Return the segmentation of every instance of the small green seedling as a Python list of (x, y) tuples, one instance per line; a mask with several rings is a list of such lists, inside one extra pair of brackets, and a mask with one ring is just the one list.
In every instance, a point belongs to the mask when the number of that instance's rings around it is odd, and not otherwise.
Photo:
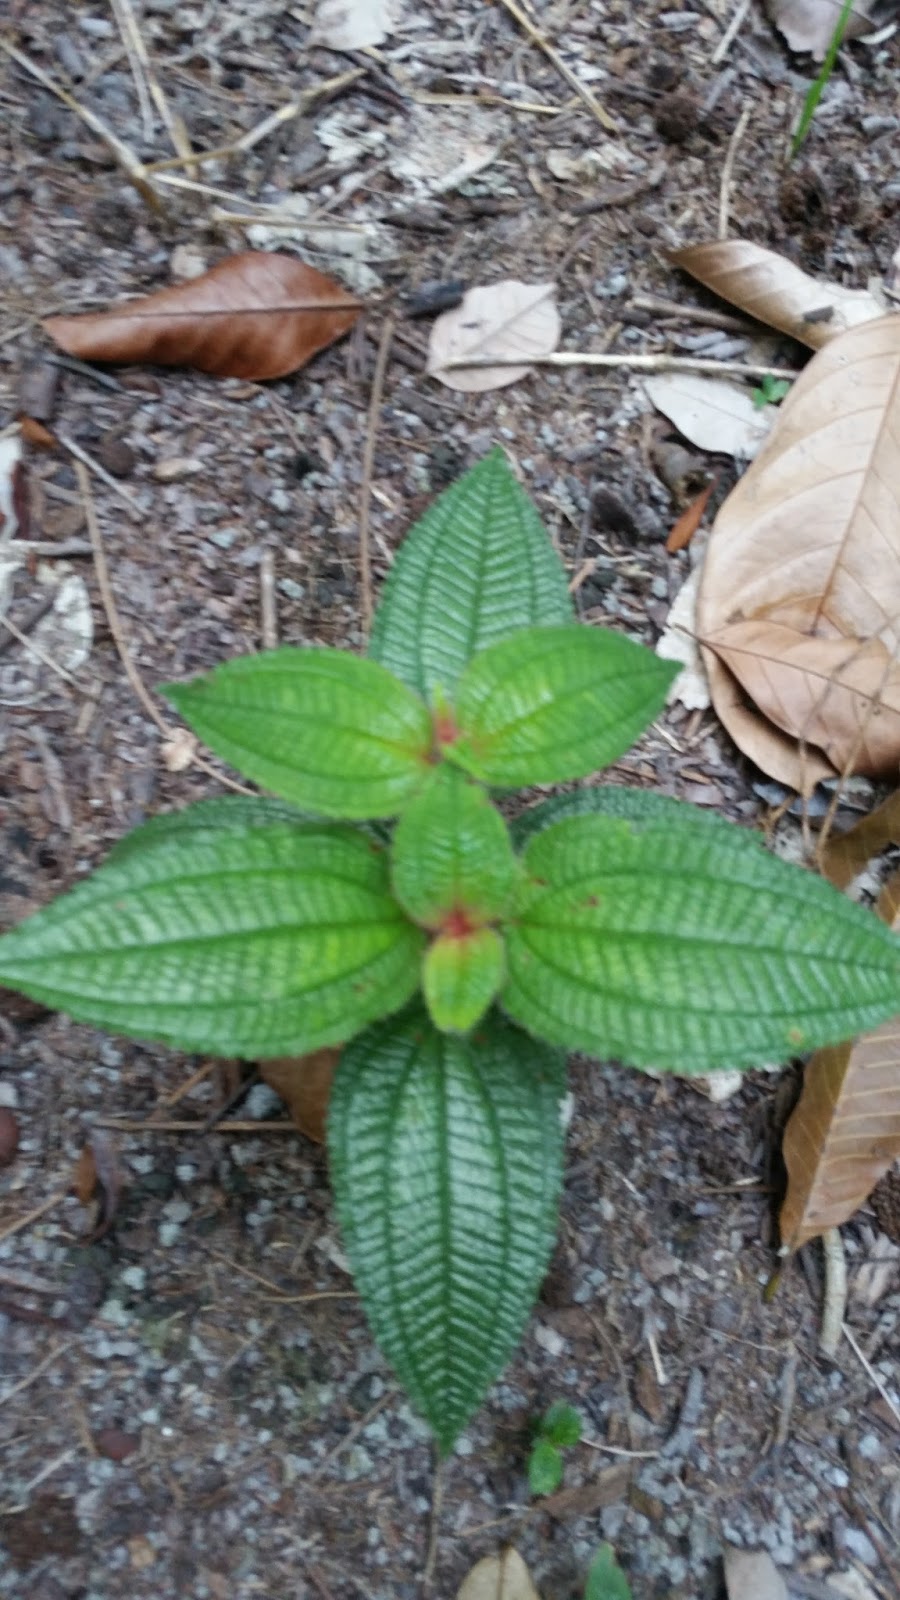
[(100, 870), (0, 939), (0, 981), (82, 1021), (187, 1050), (257, 1061), (342, 1044), (326, 1131), (337, 1213), (353, 1275), (376, 1337), (446, 1453), (515, 1348), (553, 1252), (561, 1183), (566, 1051), (689, 1074), (770, 1062), (865, 1032), (900, 1012), (900, 940), (875, 916), (816, 876), (771, 856), (755, 833), (646, 790), (593, 785), (545, 800), (509, 821), (511, 789), (584, 779), (620, 757), (663, 708), (676, 667), (621, 633), (577, 624), (562, 565), (501, 452), (495, 451), (446, 492), (411, 533), (395, 559), (376, 615), (367, 659), (326, 647), (286, 648), (242, 657), (164, 692), (201, 739), (274, 797), (216, 798), (152, 820), (119, 843)]
[(807, 91), (799, 120), (791, 141), (789, 160), (794, 159), (806, 138), (821, 97), (834, 69), (838, 53), (854, 7), (855, 0), (845, 0), (839, 14), (819, 73)]
[(758, 409), (770, 404), (778, 404), (789, 392), (791, 385), (789, 380), (774, 377), (771, 373), (766, 373), (762, 378), (759, 385), (751, 390), (751, 394), (754, 406)]
[(611, 1545), (607, 1543), (600, 1546), (593, 1559), (589, 1571), (584, 1594), (584, 1600), (632, 1600), (632, 1590), (621, 1568), (617, 1562)]
[(530, 1491), (536, 1497), (551, 1494), (560, 1486), (563, 1474), (563, 1449), (576, 1445), (582, 1437), (582, 1425), (579, 1413), (571, 1406), (561, 1401), (552, 1405), (538, 1423), (528, 1459), (528, 1479)]

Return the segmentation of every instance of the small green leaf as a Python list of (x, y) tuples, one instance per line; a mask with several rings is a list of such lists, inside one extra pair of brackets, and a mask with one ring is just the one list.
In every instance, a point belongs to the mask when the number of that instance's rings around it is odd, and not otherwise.
[(461, 680), (455, 698), (455, 714), (460, 736), (444, 746), (444, 755), (490, 785), (508, 786), (555, 782), (583, 776), (605, 766), (622, 754), (664, 705), (666, 691), (678, 669), (649, 650), (611, 631), (579, 626), (526, 629), (487, 649), (473, 661)]
[(589, 1571), (585, 1589), (584, 1600), (632, 1600), (632, 1591), (624, 1573), (615, 1558), (612, 1546), (607, 1543), (600, 1546), (593, 1559)]
[(387, 578), (373, 624), (369, 653), (428, 700), (439, 685), (450, 692), (473, 655), (522, 626), (573, 622), (574, 614), (563, 569), (532, 503), (518, 483), (501, 450), (496, 449), (444, 492), (406, 536)]
[(339, 1220), (353, 1273), (375, 1335), (416, 1406), (430, 1422), (442, 1451), (447, 1452), (514, 1349), (544, 1274), (554, 1240), (562, 1154), (559, 1101), (565, 1087), (563, 1054), (528, 1039), (493, 1012), (467, 1039), (439, 1033), (418, 1004), (405, 1015), (370, 1029), (344, 1050), (333, 1087), (328, 1117), (328, 1149)]
[[(733, 824), (716, 812), (647, 790), (605, 784), (591, 787), (582, 787), (562, 795), (552, 796), (521, 813), (509, 826), (514, 848), (520, 852), (530, 839), (556, 822), (587, 814), (600, 814), (628, 821), (636, 825), (636, 831), (648, 825), (693, 826), (700, 828), (717, 827), (733, 835), (737, 832)], [(740, 829), (740, 838), (763, 849), (762, 836), (749, 829)]]
[(432, 942), (426, 953), (423, 965), (423, 991), (430, 1015), (436, 1027), (443, 1031), (466, 1033), (479, 1021), (500, 989), (505, 973), (505, 960), (503, 942), (499, 934), (491, 927), (481, 927), (461, 935), (450, 933), (441, 935)]
[(582, 1436), (582, 1420), (578, 1411), (566, 1402), (556, 1402), (550, 1406), (542, 1419), (540, 1426), (540, 1434), (558, 1447), (570, 1447), (578, 1443)]
[(141, 1038), (156, 1038), (183, 1048), (250, 1058), (303, 1053), (344, 1039), (369, 1022), (402, 1006), (418, 986), (423, 936), (403, 915), (390, 893), (387, 855), (360, 831), (323, 824), (302, 826), (280, 821), (211, 827), (216, 801), (200, 818), (160, 819), (139, 831), (92, 877), (0, 939), (0, 981), (77, 1018)]
[(286, 648), (237, 658), (188, 683), (165, 685), (163, 691), (192, 728), (210, 747), (244, 774), (291, 802), (323, 815), (362, 819), (396, 815), (427, 774), (432, 738), (431, 718), (425, 704), (383, 667), (348, 653), (324, 647)]
[(786, 1058), (867, 1030), (900, 1011), (900, 942), (874, 915), (847, 900), (822, 879), (770, 856), (738, 830), (661, 822), (639, 825), (596, 814), (559, 822), (531, 839), (523, 860), (529, 880), (506, 936), (508, 980), (499, 1000), (511, 1017), (539, 1037), (635, 1065), (695, 1073)]
[(536, 1497), (545, 1496), (554, 1492), (561, 1484), (563, 1473), (563, 1462), (560, 1451), (554, 1443), (545, 1438), (538, 1438), (531, 1450), (528, 1461), (528, 1481), (531, 1494)]
[(466, 911), (469, 923), (478, 924), (495, 919), (507, 908), (517, 881), (518, 867), (506, 825), (482, 787), (472, 783), (460, 770), (442, 763), (435, 768), (422, 791), (408, 804), (395, 830), (392, 849), (392, 879), (395, 894), (410, 916), (427, 928), (439, 929), (454, 912)]

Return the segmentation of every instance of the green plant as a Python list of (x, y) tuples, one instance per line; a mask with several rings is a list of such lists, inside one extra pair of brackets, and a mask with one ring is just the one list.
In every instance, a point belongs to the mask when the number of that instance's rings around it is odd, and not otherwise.
[(612, 1546), (607, 1543), (599, 1547), (591, 1563), (585, 1589), (584, 1600), (632, 1600), (631, 1588), (621, 1568), (616, 1560)]
[(806, 94), (798, 123), (791, 140), (789, 159), (794, 159), (806, 138), (821, 97), (834, 69), (838, 52), (854, 7), (855, 0), (844, 0), (818, 74)]
[(900, 1009), (900, 943), (882, 922), (811, 874), (771, 857), (756, 836), (671, 799), (618, 787), (594, 787), (542, 801), (507, 827), (490, 793), (584, 777), (620, 755), (661, 708), (675, 667), (616, 633), (576, 625), (561, 565), (501, 453), (495, 451), (444, 494), (405, 541), (385, 586), (367, 660), (320, 647), (245, 656), (166, 693), (202, 739), (279, 797), (218, 798), (154, 819), (122, 841), (92, 877), (0, 939), (0, 981), (87, 1022), (190, 1049), (260, 1060), (346, 1041), (329, 1106), (328, 1142), (337, 1211), (354, 1276), (376, 1336), (446, 1452), (517, 1343), (553, 1248), (562, 1165), (561, 1116), (566, 1048), (687, 1073), (777, 1059), (870, 1029)]
[(573, 1407), (563, 1402), (557, 1402), (550, 1406), (537, 1425), (528, 1458), (528, 1483), (533, 1496), (543, 1496), (553, 1493), (561, 1484), (563, 1473), (562, 1449), (578, 1444), (582, 1435), (581, 1416)]
[(751, 396), (755, 407), (760, 409), (769, 404), (778, 404), (790, 390), (791, 385), (789, 380), (777, 378), (767, 372), (762, 378), (759, 385), (751, 389)]

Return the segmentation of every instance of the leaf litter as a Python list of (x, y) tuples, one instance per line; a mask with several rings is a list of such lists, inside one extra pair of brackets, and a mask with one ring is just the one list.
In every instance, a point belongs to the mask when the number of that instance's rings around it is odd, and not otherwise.
[[(799, 53), (811, 53), (815, 60), (823, 60), (841, 15), (843, 0), (767, 0), (767, 8), (772, 19), (791, 49)], [(862, 37), (878, 26), (875, 18), (876, 0), (854, 0), (844, 34), (845, 41)]]
[(749, 390), (724, 378), (706, 377), (699, 374), (672, 372), (645, 378), (644, 385), (655, 407), (669, 419), (683, 436), (698, 448), (747, 460), (754, 458), (764, 443), (777, 412), (774, 406), (757, 407)]
[(362, 310), (361, 303), (336, 281), (294, 257), (276, 253), (249, 251), (228, 257), (201, 276), (101, 313), (52, 317), (43, 322), (45, 330), (66, 353), (83, 360), (185, 366), (216, 375), (259, 381), (285, 376), (305, 365), (313, 356), (349, 331)]
[[(529, 360), (553, 353), (560, 339), (561, 323), (555, 300), (556, 287), (551, 283), (529, 285), (512, 279), (492, 286), (473, 287), (466, 292), (459, 306), (442, 314), (431, 327), (427, 371), (448, 387), (472, 394), (514, 384), (530, 373)], [(517, 358), (522, 363), (465, 369), (461, 362), (516, 362)]]

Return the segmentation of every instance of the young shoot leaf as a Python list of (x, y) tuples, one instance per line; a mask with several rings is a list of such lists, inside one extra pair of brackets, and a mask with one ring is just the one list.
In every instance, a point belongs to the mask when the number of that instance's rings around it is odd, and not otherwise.
[(607, 1543), (599, 1547), (591, 1563), (585, 1589), (584, 1600), (632, 1600), (632, 1590), (615, 1556), (611, 1545)]
[(419, 1005), (405, 1015), (369, 1029), (345, 1050), (337, 1071), (328, 1114), (329, 1161), (343, 1240), (370, 1325), (412, 1400), (432, 1426), (441, 1451), (446, 1454), (516, 1345), (546, 1268), (555, 1236), (562, 1153), (559, 1101), (564, 1089), (564, 1056), (526, 1037), (494, 1012), (466, 1039), (437, 1032)]
[(652, 823), (637, 827), (602, 815), (586, 815), (558, 823), (533, 837), (523, 857), (529, 880), (506, 938), (508, 977), (500, 1002), (511, 1017), (539, 1037), (635, 1065), (693, 1073), (780, 1060), (872, 1027), (900, 1010), (900, 942), (872, 914), (849, 902), (821, 879), (783, 863), (725, 828)]
[(467, 1033), (481, 1019), (502, 984), (505, 967), (503, 940), (491, 927), (481, 927), (459, 934), (443, 933), (428, 947), (423, 964), (423, 991), (430, 1015), (436, 1027), (445, 1032)]
[(286, 648), (237, 658), (188, 683), (166, 685), (163, 691), (201, 739), (242, 773), (294, 804), (326, 816), (364, 819), (395, 815), (426, 778), (432, 738), (431, 719), (423, 702), (384, 668), (374, 662), (328, 647)]
[(540, 1437), (535, 1442), (528, 1457), (528, 1481), (531, 1494), (536, 1497), (541, 1497), (551, 1494), (560, 1486), (563, 1475), (563, 1461), (559, 1448), (547, 1438)]
[(409, 916), (434, 932), (463, 915), (462, 928), (481, 925), (499, 917), (508, 907), (517, 880), (518, 868), (505, 822), (484, 791), (459, 770), (441, 762), (426, 781), (425, 787), (409, 803), (396, 827), (391, 850), (393, 891)]
[(555, 1402), (548, 1409), (541, 1421), (539, 1431), (541, 1436), (549, 1440), (558, 1447), (571, 1447), (578, 1443), (582, 1436), (582, 1421), (579, 1412), (572, 1406), (564, 1402)]
[(609, 630), (570, 626), (525, 629), (489, 648), (474, 660), (464, 674), (454, 699), (458, 736), (444, 746), (444, 755), (483, 781), (498, 786), (551, 783), (584, 776), (610, 763), (625, 751), (664, 705), (666, 692), (678, 669), (643, 647)]
[(450, 486), (406, 536), (387, 577), (373, 623), (369, 653), (427, 699), (440, 686), (450, 693), (473, 655), (522, 627), (575, 621), (564, 570), (529, 498), (519, 484), (501, 450), (497, 448)]
[(154, 1038), (185, 1049), (248, 1058), (301, 1054), (345, 1039), (371, 1021), (403, 1006), (418, 986), (423, 936), (404, 916), (390, 893), (387, 857), (364, 833), (324, 824), (300, 826), (276, 821), (266, 826), (157, 830), (151, 823), (143, 849), (139, 829), (130, 846), (75, 889), (0, 938), (0, 981), (82, 1020), (141, 1038)]

